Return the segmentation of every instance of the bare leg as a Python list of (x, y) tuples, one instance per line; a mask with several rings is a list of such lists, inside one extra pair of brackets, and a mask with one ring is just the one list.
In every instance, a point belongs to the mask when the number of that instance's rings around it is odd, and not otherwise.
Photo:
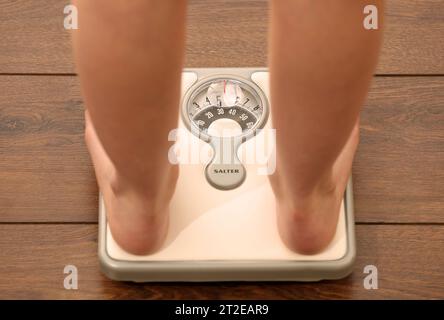
[[(278, 202), (278, 226), (282, 238), (290, 249), (304, 253), (317, 253), (328, 245), (335, 233), (341, 202), (358, 142), (359, 130), (359, 113), (369, 87), (376, 63), (381, 40), (381, 31), (365, 30), (363, 26), (364, 15), (363, 10), (368, 1), (361, 0), (271, 0), (271, 28), (270, 51), (271, 87), (273, 121), (277, 131), (277, 169), (271, 180)], [(372, 1), (379, 9), (382, 17), (382, 0)]]
[(177, 169), (169, 164), (167, 154), (169, 146), (168, 132), (177, 126), (177, 120), (180, 90), (180, 81), (184, 52), (186, 0), (133, 0), (129, 1), (77, 0), (76, 4), (79, 10), (79, 30), (74, 33), (74, 50), (83, 94), (86, 104), (86, 125), (85, 138), (95, 167), (97, 180), (105, 201), (110, 227), (115, 239), (124, 249), (137, 254), (149, 253), (157, 249), (162, 243), (168, 227), (168, 208), (178, 174)]

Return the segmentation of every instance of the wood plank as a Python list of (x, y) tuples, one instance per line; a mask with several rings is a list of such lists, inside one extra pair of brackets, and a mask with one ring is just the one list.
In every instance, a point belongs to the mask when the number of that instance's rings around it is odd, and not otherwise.
[(444, 19), (442, 19), (444, 12), (444, 2), (440, 0), (386, 0), (386, 27), (383, 47), (378, 68), (376, 73), (383, 74), (444, 74), (444, 41), (442, 41), (444, 32)]
[[(318, 283), (252, 283), (182, 284), (178, 283), (164, 284), (139, 284), (114, 282), (104, 277), (99, 270), (97, 256), (97, 227), (93, 225), (0, 225), (0, 299), (142, 299), (317, 299), (321, 298), (330, 299), (348, 298), (361, 299), (393, 298), (400, 299), (427, 298), (444, 298), (444, 257), (441, 246), (444, 242), (444, 226), (415, 226), (367, 225), (357, 226), (358, 248), (358, 256), (354, 272), (350, 277), (337, 281), (325, 281)], [(70, 291), (63, 289), (63, 268), (69, 264), (76, 265), (79, 273), (79, 289)], [(379, 290), (367, 290), (363, 288), (364, 266), (373, 264), (378, 268)]]
[(354, 164), (355, 204), (358, 222), (443, 222), (444, 196), (444, 78), (438, 77), (379, 78), (377, 77), (361, 116), (361, 141)]
[[(0, 221), (7, 222), (47, 221), (52, 222), (97, 222), (97, 190), (93, 171), (83, 139), (83, 119), (82, 104), (76, 77), (30, 76), (0, 76), (0, 86), (5, 91), (0, 97), (0, 198)], [(361, 143), (356, 158), (354, 168), (356, 218), (358, 222), (444, 222), (444, 160), (444, 77), (377, 77), (363, 112), (361, 121), (362, 133)]]
[[(267, 30), (267, 0), (191, 0), (189, 7), (187, 52), (186, 65), (190, 67), (241, 66), (266, 66)], [(2, 33), (2, 40), (0, 44), (0, 73), (74, 73), (74, 68), (70, 46), (69, 33), (63, 27), (63, 8), (69, 1), (57, 0), (36, 0), (32, 1), (19, 0), (11, 2), (2, 1), (1, 9), (0, 29)], [(440, 0), (387, 0), (387, 6), (385, 42), (379, 67), (377, 72), (384, 74), (444, 74), (444, 42), (442, 38), (444, 31), (444, 2)]]
[(97, 221), (98, 194), (92, 165), (84, 143), (83, 134), (84, 124), (83, 107), (76, 77), (0, 77), (0, 83), (3, 93), (0, 98), (0, 221)]

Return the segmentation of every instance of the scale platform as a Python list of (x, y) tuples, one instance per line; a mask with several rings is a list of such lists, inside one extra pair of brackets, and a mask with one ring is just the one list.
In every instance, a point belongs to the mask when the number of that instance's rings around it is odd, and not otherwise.
[[(273, 168), (273, 150), (271, 123), (268, 101), (269, 87), (267, 69), (251, 68), (215, 68), (211, 69), (187, 69), (183, 71), (181, 113), (178, 130), (168, 138), (177, 142), (169, 155), (179, 166), (179, 178), (170, 206), (170, 226), (166, 240), (162, 248), (154, 254), (139, 256), (125, 252), (114, 240), (107, 223), (105, 206), (101, 194), (99, 201), (99, 258), (103, 273), (113, 280), (141, 282), (200, 281), (314, 281), (343, 278), (351, 273), (356, 253), (354, 223), (352, 183), (350, 178), (344, 197), (335, 236), (330, 244), (324, 251), (314, 255), (302, 255), (289, 250), (282, 242), (277, 231), (275, 205), (275, 200), (267, 175)], [(239, 135), (224, 136), (218, 140), (213, 138), (224, 126), (231, 127), (234, 121), (239, 122)], [(228, 162), (221, 157), (217, 150), (228, 149), (220, 141), (231, 141), (235, 147), (225, 152), (233, 156)], [(256, 155), (254, 162), (247, 156), (254, 152), (261, 153), (262, 157)]]

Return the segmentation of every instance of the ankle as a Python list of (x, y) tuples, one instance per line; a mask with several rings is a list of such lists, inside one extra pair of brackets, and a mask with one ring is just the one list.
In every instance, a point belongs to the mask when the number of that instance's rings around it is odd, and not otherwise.
[(177, 166), (169, 166), (162, 171), (165, 171), (158, 183), (153, 182), (150, 174), (144, 174), (142, 169), (136, 176), (125, 172), (121, 172), (115, 171), (110, 180), (110, 187), (112, 194), (116, 197), (127, 197), (129, 196), (136, 197), (146, 202), (154, 204), (157, 203), (167, 203), (169, 199), (172, 195), (170, 190), (173, 190), (178, 177), (178, 170)]
[(299, 213), (304, 216), (306, 212), (309, 212), (319, 204), (320, 199), (323, 199), (335, 196), (338, 187), (333, 178), (332, 172), (329, 172), (314, 182), (312, 181), (308, 182), (300, 181), (295, 185), (290, 188), (283, 188), (283, 190), (287, 189), (285, 192), (285, 196), (280, 201), (284, 202), (289, 211), (295, 214)]
[(297, 179), (295, 182), (291, 182), (289, 188), (284, 188), (281, 190), (291, 190), (292, 194), (297, 197), (304, 198), (308, 198), (314, 195), (325, 195), (333, 193), (336, 189), (337, 186), (333, 177), (333, 173), (332, 169), (328, 169), (324, 174), (313, 177), (303, 178), (302, 174), (298, 175), (302, 178)]

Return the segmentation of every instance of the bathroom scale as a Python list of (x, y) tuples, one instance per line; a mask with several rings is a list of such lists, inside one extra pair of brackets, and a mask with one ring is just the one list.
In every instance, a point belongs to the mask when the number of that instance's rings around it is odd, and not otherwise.
[(272, 127), (269, 97), (269, 75), (267, 69), (257, 68), (197, 68), (184, 70), (182, 77), (182, 95), (178, 128), (171, 131), (169, 137), (160, 137), (174, 142), (168, 155), (170, 161), (179, 167), (179, 177), (170, 205), (170, 226), (164, 245), (155, 253), (141, 256), (127, 253), (115, 242), (108, 226), (103, 198), (99, 195), (99, 258), (102, 272), (112, 279), (123, 281), (146, 282), (192, 281), (314, 281), (343, 278), (351, 273), (356, 254), (355, 241), (352, 184), (351, 177), (345, 192), (334, 238), (324, 251), (313, 255), (304, 255), (292, 251), (283, 244), (278, 233), (276, 219), (275, 198), (269, 182), (269, 176), (275, 169), (274, 143), (276, 134)]

